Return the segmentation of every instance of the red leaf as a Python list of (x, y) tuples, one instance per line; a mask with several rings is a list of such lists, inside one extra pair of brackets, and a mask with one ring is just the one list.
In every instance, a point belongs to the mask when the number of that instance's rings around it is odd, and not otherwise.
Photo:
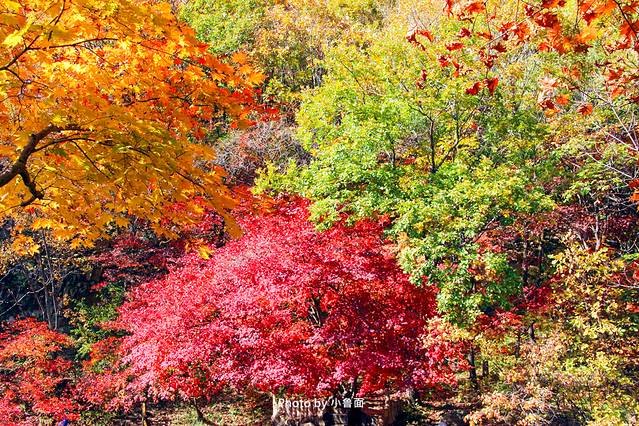
[(464, 44), (460, 42), (453, 42), (446, 45), (446, 49), (450, 51), (458, 50), (463, 48), (464, 46)]
[(537, 15), (534, 19), (536, 23), (540, 26), (554, 31), (555, 32), (559, 33), (561, 29), (561, 25), (559, 19), (555, 13), (548, 12), (540, 15)]
[(559, 7), (564, 7), (567, 1), (563, 0), (543, 0), (542, 3), (542, 7), (548, 9)]
[(446, 4), (444, 8), (444, 10), (448, 16), (451, 16), (454, 3), (454, 0), (445, 0)]
[(454, 68), (455, 66), (455, 71), (453, 74), (454, 77), (459, 77), (461, 68), (461, 64), (455, 61), (452, 61)]
[(485, 3), (482, 1), (476, 1), (471, 3), (463, 9), (466, 14), (474, 14), (484, 12), (486, 9)]
[(525, 22), (521, 22), (513, 29), (513, 33), (517, 36), (520, 42), (525, 40), (530, 34), (530, 29), (529, 25)]
[(624, 36), (625, 40), (628, 45), (634, 40), (635, 36), (639, 31), (639, 25), (635, 22), (627, 23), (629, 22), (624, 22), (620, 27), (620, 32), (622, 36)]
[(424, 45), (417, 39), (417, 36), (422, 36), (426, 38), (431, 42), (434, 42), (434, 37), (431, 32), (425, 29), (414, 29), (408, 33), (405, 37), (407, 41), (416, 46), (422, 49), (425, 49)]
[(493, 95), (498, 85), (498, 78), (496, 77), (494, 78), (486, 79), (485, 82), (491, 96)]
[(441, 67), (445, 67), (449, 65), (450, 64), (449, 59), (450, 61), (450, 56), (448, 55), (441, 55), (438, 57), (438, 61)]
[(496, 55), (488, 54), (483, 50), (479, 52), (481, 60), (488, 69), (492, 68), (494, 64), (495, 60), (497, 56)]
[(590, 25), (593, 21), (599, 17), (599, 14), (597, 13), (593, 10), (587, 10), (587, 11), (583, 13), (582, 17), (587, 24), (588, 25)]
[(460, 32), (456, 35), (461, 38), (467, 37), (470, 37), (472, 34), (470, 30), (468, 28), (464, 27), (459, 31)]
[(466, 94), (473, 95), (477, 95), (481, 89), (482, 87), (482, 83), (480, 82), (475, 82), (474, 85), (469, 88), (466, 89)]
[(552, 99), (546, 99), (539, 104), (542, 109), (547, 110), (556, 110), (556, 107)]
[(504, 43), (498, 43), (494, 45), (493, 44), (492, 49), (500, 53), (503, 53), (507, 51), (506, 47), (502, 44)]
[(434, 40), (434, 37), (430, 31), (426, 30), (421, 30), (417, 32), (417, 34), (425, 37), (431, 42), (435, 41)]

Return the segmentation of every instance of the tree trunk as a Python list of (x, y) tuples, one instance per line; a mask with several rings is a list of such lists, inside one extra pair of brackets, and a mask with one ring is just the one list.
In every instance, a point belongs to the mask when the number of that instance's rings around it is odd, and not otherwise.
[(468, 356), (468, 360), (470, 368), (469, 371), (469, 379), (474, 389), (478, 391), (479, 387), (477, 372), (475, 356), (475, 350), (474, 346), (471, 346)]
[(194, 398), (192, 401), (192, 405), (194, 408), (196, 412), (197, 418), (198, 421), (207, 425), (214, 425), (214, 423), (207, 419)]
[(536, 338), (534, 324), (536, 323), (532, 322), (529, 328), (529, 337), (532, 342), (536, 342)]
[(141, 406), (141, 410), (142, 426), (149, 426), (150, 424), (148, 420), (147, 415), (146, 403), (144, 402), (142, 402)]
[(488, 360), (482, 360), (482, 378), (485, 379), (489, 376), (489, 365)]

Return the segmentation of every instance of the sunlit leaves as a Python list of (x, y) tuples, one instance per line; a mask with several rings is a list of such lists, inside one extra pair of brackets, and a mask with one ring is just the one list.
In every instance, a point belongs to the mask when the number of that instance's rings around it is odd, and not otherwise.
[(56, 422), (65, 418), (74, 420), (78, 418), (78, 405), (73, 399), (69, 385), (72, 363), (60, 356), (60, 352), (71, 345), (70, 339), (64, 335), (49, 329), (46, 324), (32, 319), (24, 319), (9, 324), (3, 323), (0, 329), (0, 412), (4, 417), (5, 422), (18, 425), (38, 425), (47, 418)]
[[(478, 253), (477, 239), (492, 228), (509, 224), (516, 213), (542, 211), (552, 207), (552, 201), (532, 178), (536, 166), (526, 157), (540, 147), (544, 129), (532, 111), (520, 111), (521, 104), (534, 105), (534, 96), (527, 92), (516, 98), (502, 95), (500, 91), (517, 91), (528, 82), (518, 83), (516, 69), (497, 77), (486, 77), (475, 81), (483, 73), (465, 69), (451, 57), (443, 57), (449, 49), (440, 42), (423, 39), (418, 50), (403, 42), (398, 33), (388, 29), (388, 37), (375, 40), (366, 50), (344, 45), (331, 50), (326, 62), (328, 72), (323, 87), (306, 94), (298, 118), (300, 139), (313, 157), (309, 165), (292, 165), (284, 174), (268, 168), (259, 187), (300, 193), (312, 200), (311, 218), (327, 228), (344, 213), (351, 215), (351, 219), (388, 215), (391, 224), (389, 232), (399, 244), (401, 265), (412, 274), (414, 284), (437, 286), (440, 312), (457, 323), (469, 325), (483, 312), (509, 305), (509, 298), (520, 291), (521, 283), (504, 257)], [(484, 277), (475, 272), (482, 268), (489, 272)], [(454, 25), (441, 31), (460, 31)], [(413, 76), (422, 74), (416, 84)]]
[(0, 12), (0, 76), (2, 141), (0, 209), (5, 216), (22, 215), (27, 204), (49, 221), (46, 227), (55, 237), (73, 240), (73, 245), (88, 244), (107, 235), (109, 227), (127, 226), (127, 214), (145, 217), (160, 235), (172, 236), (178, 227), (189, 223), (185, 215), (171, 207), (201, 194), (204, 203), (224, 214), (234, 205), (233, 197), (224, 186), (224, 172), (212, 165), (213, 150), (190, 141), (230, 121), (243, 128), (252, 122), (255, 103), (254, 87), (262, 83), (263, 76), (251, 69), (239, 55), (227, 63), (207, 53), (207, 46), (197, 41), (192, 30), (175, 20), (167, 3), (118, 1), (97, 7), (92, 1), (66, 1), (24, 0), (7, 3)]
[[(448, 41), (450, 46), (457, 46), (467, 38), (474, 40), (488, 40), (469, 46), (480, 55), (494, 55), (495, 59), (504, 53), (533, 48), (543, 52), (584, 55), (591, 49), (602, 49), (606, 57), (597, 64), (604, 70), (617, 70), (617, 75), (608, 93), (618, 96), (620, 86), (631, 97), (637, 96), (629, 83), (637, 79), (638, 68), (631, 58), (637, 42), (637, 5), (633, 2), (621, 3), (610, 0), (594, 0), (582, 2), (567, 2), (563, 0), (547, 0), (525, 4), (522, 9), (517, 2), (498, 3), (484, 2), (470, 3), (466, 0), (449, 0), (446, 9), (451, 17), (465, 23), (472, 22), (473, 31), (459, 34)], [(486, 63), (486, 69), (491, 70), (493, 62)], [(492, 13), (483, 13), (486, 9)]]
[(243, 222), (245, 233), (242, 238), (212, 253), (208, 262), (196, 257), (185, 258), (182, 266), (171, 271), (167, 277), (144, 284), (134, 291), (130, 302), (124, 305), (120, 322), (132, 334), (124, 340), (125, 360), (130, 362), (136, 377), (131, 389), (149, 389), (152, 395), (163, 397), (184, 397), (209, 396), (226, 384), (243, 391), (248, 387), (271, 392), (302, 393), (307, 396), (336, 394), (342, 384), (356, 381), (360, 395), (403, 389), (427, 389), (454, 381), (454, 369), (464, 366), (459, 359), (459, 347), (446, 339), (430, 320), (434, 314), (434, 290), (414, 287), (399, 269), (388, 248), (383, 245), (380, 226), (370, 220), (348, 228), (341, 223), (329, 231), (318, 232), (308, 220), (304, 203), (294, 203), (266, 216), (248, 217)]

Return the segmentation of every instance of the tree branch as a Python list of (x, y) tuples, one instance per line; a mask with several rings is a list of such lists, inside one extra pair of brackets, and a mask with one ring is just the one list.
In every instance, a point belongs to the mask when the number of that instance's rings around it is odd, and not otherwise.
[(37, 199), (42, 199), (45, 195), (38, 190), (35, 183), (29, 174), (27, 168), (27, 163), (31, 155), (36, 151), (38, 143), (53, 133), (71, 130), (82, 130), (81, 126), (73, 125), (69, 125), (64, 127), (60, 127), (55, 125), (49, 125), (37, 133), (31, 134), (26, 145), (22, 150), (19, 156), (12, 165), (9, 170), (0, 175), (0, 187), (4, 187), (19, 175), (21, 177), (25, 185), (31, 193), (32, 197), (22, 203), (21, 206), (25, 206), (31, 203)]

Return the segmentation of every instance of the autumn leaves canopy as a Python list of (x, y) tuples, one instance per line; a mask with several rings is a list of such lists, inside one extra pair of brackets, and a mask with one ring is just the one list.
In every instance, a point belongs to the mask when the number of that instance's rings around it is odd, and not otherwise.
[[(446, 1), (374, 0), (189, 0), (183, 7), (159, 1), (95, 0), (6, 0), (0, 7), (0, 271), (7, 274), (0, 337), (0, 412), (12, 421), (35, 422), (92, 410), (105, 414), (139, 409), (139, 403), (180, 399), (202, 403), (225, 392), (257, 392), (308, 396), (369, 395), (416, 389), (422, 398), (454, 396), (474, 407), (466, 420), (478, 424), (544, 425), (561, 418), (583, 424), (622, 424), (637, 416), (638, 245), (639, 127), (638, 4), (633, 0)], [(13, 322), (15, 315), (45, 319), (55, 331), (30, 318)], [(30, 397), (30, 374), (42, 391)]]
[[(126, 226), (128, 214), (146, 217), (163, 235), (175, 235), (171, 226), (182, 223), (188, 215), (178, 214), (170, 207), (200, 194), (204, 203), (225, 214), (234, 202), (223, 182), (223, 171), (210, 163), (214, 155), (208, 147), (193, 142), (217, 126), (246, 126), (260, 110), (254, 88), (265, 78), (247, 65), (247, 57), (239, 52), (222, 61), (208, 53), (206, 45), (196, 40), (192, 30), (176, 20), (168, 3), (116, 1), (9, 1), (3, 2), (0, 26), (1, 51), (0, 72), (1, 165), (0, 184), (2, 214), (10, 216), (31, 205), (43, 214), (33, 222), (20, 224), (35, 229), (51, 229), (53, 236), (86, 244), (106, 235), (107, 226)], [(536, 44), (539, 50), (553, 50), (562, 54), (581, 52), (594, 46), (609, 53), (599, 64), (611, 96), (629, 92), (639, 73), (631, 58), (636, 42), (635, 5), (606, 0), (581, 2), (577, 5), (551, 0), (536, 4), (498, 4), (476, 1), (448, 0), (444, 12), (463, 23), (455, 36), (435, 35), (432, 28), (415, 27), (405, 38), (419, 48), (444, 36), (442, 53), (430, 59), (460, 76), (471, 74), (464, 92), (474, 96), (484, 89), (492, 96), (500, 82), (494, 66), (509, 51), (525, 43)], [(579, 70), (566, 68), (564, 80), (548, 79), (538, 103), (550, 114), (568, 105), (568, 92), (579, 88)], [(16, 248), (28, 253), (37, 249), (27, 236), (17, 236)], [(583, 99), (578, 106), (582, 113), (589, 114), (596, 99)], [(418, 86), (434, 75), (424, 72)], [(201, 205), (186, 204), (190, 210), (199, 210)], [(478, 69), (477, 57), (486, 69)]]
[[(254, 87), (264, 78), (247, 65), (245, 56), (239, 53), (223, 61), (207, 53), (208, 46), (196, 40), (192, 30), (177, 21), (167, 3), (146, 2), (65, 0), (55, 1), (11, 1), (0, 5), (0, 210), (4, 216), (18, 215), (27, 206), (38, 211), (35, 220), (20, 225), (34, 229), (49, 229), (54, 237), (73, 241), (74, 245), (90, 243), (105, 235), (108, 225), (126, 226), (128, 214), (146, 218), (160, 235), (173, 235), (172, 226), (189, 222), (188, 212), (197, 214), (206, 205), (225, 215), (234, 202), (223, 182), (223, 171), (210, 163), (214, 157), (210, 148), (194, 142), (218, 126), (245, 127), (258, 111)], [(36, 251), (29, 237), (16, 238), (16, 250)], [(201, 203), (186, 203), (198, 195)], [(182, 203), (179, 209), (170, 208), (177, 203)]]

